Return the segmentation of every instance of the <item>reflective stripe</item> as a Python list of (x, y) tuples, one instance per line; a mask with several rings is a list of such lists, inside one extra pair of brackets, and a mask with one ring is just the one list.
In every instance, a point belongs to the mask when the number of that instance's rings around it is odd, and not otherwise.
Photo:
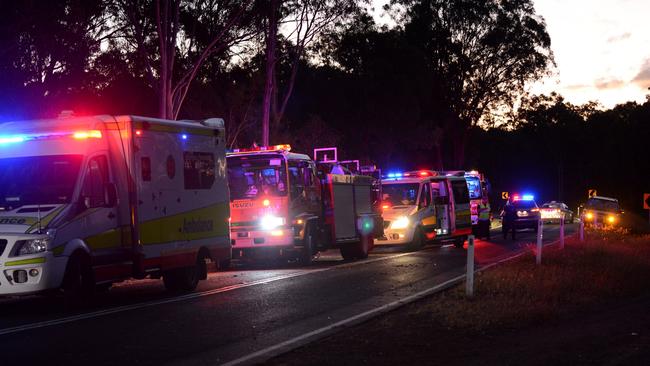
[(32, 264), (45, 263), (46, 259), (45, 257), (40, 257), (38, 258), (26, 259), (7, 262), (5, 262), (5, 266), (12, 266), (23, 265)]

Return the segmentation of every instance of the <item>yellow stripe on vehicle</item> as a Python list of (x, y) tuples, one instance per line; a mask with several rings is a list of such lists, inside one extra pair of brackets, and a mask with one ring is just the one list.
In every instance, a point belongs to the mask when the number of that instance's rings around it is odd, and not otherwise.
[(38, 257), (40, 258), (36, 258), (20, 260), (5, 262), (5, 266), (14, 266), (23, 265), (34, 264), (45, 263), (46, 259), (45, 257)]
[(140, 223), (140, 236), (142, 245), (147, 245), (179, 241), (196, 240), (229, 235), (229, 228), (227, 220), (229, 213), (229, 202), (224, 202), (206, 207)]
[(36, 223), (35, 223), (25, 232), (27, 233), (32, 233), (38, 230), (39, 226), (44, 229), (48, 225), (65, 207), (63, 204), (62, 206), (58, 208), (52, 212), (41, 219), (41, 221), (40, 226), (37, 218)]
[(99, 234), (88, 237), (84, 240), (89, 247), (93, 250), (97, 250), (115, 248), (121, 247), (124, 241), (125, 233), (131, 232), (128, 226), (124, 226), (105, 231)]

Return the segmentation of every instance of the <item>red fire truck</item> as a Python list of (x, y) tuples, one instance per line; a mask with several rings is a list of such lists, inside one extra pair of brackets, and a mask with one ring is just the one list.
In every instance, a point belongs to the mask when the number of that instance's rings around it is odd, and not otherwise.
[(227, 155), (227, 163), (231, 208), (231, 242), (233, 259), (245, 258), (254, 260), (275, 259), (298, 259), (307, 264), (311, 263), (315, 253), (337, 247), (345, 260), (366, 258), (374, 243), (373, 234), (375, 230), (376, 214), (372, 207), (373, 199), (372, 194), (373, 178), (346, 173), (341, 169), (333, 170), (324, 165), (318, 164), (307, 155), (292, 152), (289, 144), (247, 149), (237, 149)]

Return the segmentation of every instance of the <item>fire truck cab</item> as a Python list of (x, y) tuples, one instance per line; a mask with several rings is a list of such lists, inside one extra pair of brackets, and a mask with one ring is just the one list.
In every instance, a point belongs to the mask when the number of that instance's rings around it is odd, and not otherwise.
[(274, 146), (235, 150), (227, 156), (228, 173), (231, 198), (231, 235), (232, 255), (234, 259), (298, 259), (309, 265), (317, 252), (338, 247), (345, 259), (365, 258), (372, 247), (373, 213), (371, 207), (371, 178), (319, 171), (316, 164), (308, 155), (291, 152), (290, 145)]
[(471, 222), (469, 198), (467, 186), (464, 177), (449, 175), (441, 175), (434, 171), (422, 170), (403, 173), (389, 173), (382, 181), (382, 214), (384, 222), (384, 236), (375, 243), (379, 245), (405, 245), (407, 250), (415, 250), (421, 248), (427, 241), (453, 241), (456, 247), (462, 247), (467, 235), (471, 233)]

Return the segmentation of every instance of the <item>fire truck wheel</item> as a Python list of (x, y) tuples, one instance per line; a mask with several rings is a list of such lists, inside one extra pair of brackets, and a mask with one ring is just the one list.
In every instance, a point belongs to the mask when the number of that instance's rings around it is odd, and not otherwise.
[(300, 254), (300, 260), (304, 265), (308, 265), (312, 264), (313, 260), (315, 244), (315, 232), (312, 225), (309, 225), (305, 233), (305, 237), (303, 243), (303, 248)]
[(197, 259), (197, 263), (193, 266), (180, 268), (167, 271), (163, 273), (163, 281), (166, 289), (173, 292), (191, 292), (197, 287), (200, 276), (206, 265), (204, 258), (200, 256)]
[(80, 252), (76, 252), (69, 258), (61, 289), (62, 288), (65, 298), (77, 298), (87, 296), (92, 294), (95, 286), (92, 270), (88, 256), (84, 253)]

